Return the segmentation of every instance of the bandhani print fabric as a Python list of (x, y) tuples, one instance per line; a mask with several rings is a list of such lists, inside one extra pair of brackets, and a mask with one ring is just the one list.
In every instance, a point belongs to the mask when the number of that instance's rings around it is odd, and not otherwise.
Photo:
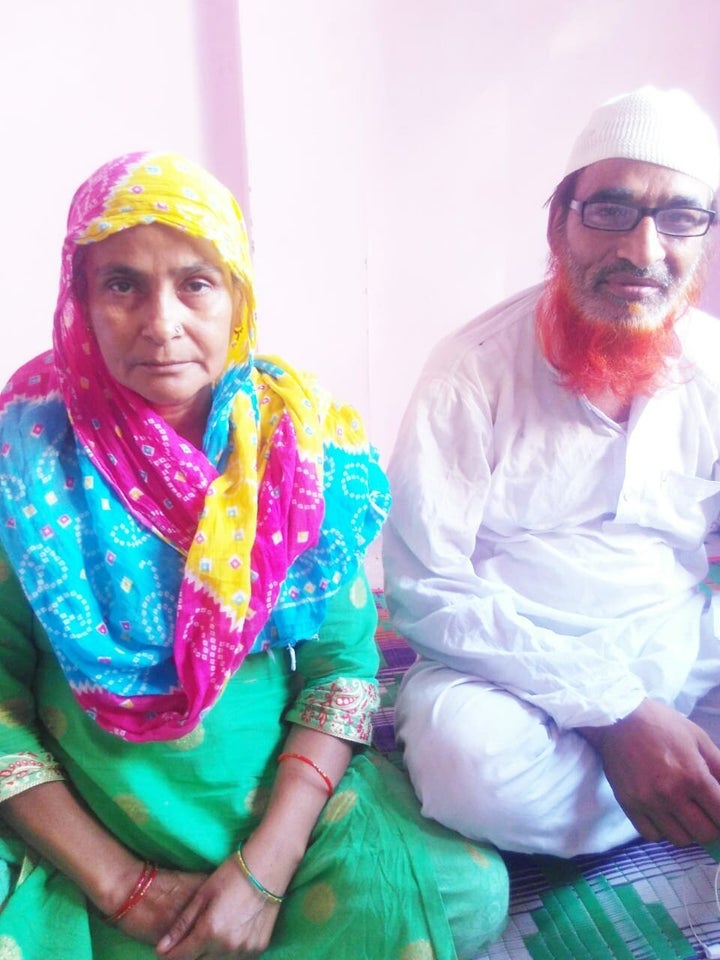
[[(200, 721), (249, 652), (291, 646), (318, 633), (327, 600), (355, 573), (361, 556), (379, 530), (390, 504), (387, 483), (355, 409), (335, 404), (311, 377), (301, 375), (278, 358), (257, 358), (252, 273), (243, 219), (233, 196), (203, 169), (173, 154), (131, 154), (105, 165), (77, 191), (70, 211), (51, 350), (20, 369), (0, 396), (0, 492), (2, 537), (25, 592), (52, 645), (77, 701), (103, 729), (130, 741), (174, 739), (188, 734)], [(79, 249), (124, 229), (156, 221), (212, 242), (244, 293), (224, 372), (216, 387), (202, 451), (185, 441), (137, 395), (112, 379), (84, 319), (74, 274)]]

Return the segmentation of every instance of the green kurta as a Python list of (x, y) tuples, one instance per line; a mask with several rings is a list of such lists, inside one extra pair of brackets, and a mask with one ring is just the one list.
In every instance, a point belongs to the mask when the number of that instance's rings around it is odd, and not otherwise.
[[(353, 711), (373, 695), (377, 656), (374, 643), (375, 605), (363, 576), (332, 600), (319, 638), (299, 645), (295, 672), (288, 652), (250, 655), (197, 729), (178, 741), (129, 743), (104, 732), (78, 707), (45, 636), (5, 561), (0, 572), (0, 800), (49, 780), (66, 777), (113, 834), (136, 853), (169, 868), (208, 871), (226, 859), (258, 822), (275, 774), (277, 757), (292, 721), (361, 743), (366, 732), (352, 723)], [(495, 850), (470, 842), (421, 817), (415, 796), (404, 775), (372, 750), (360, 749), (317, 823), (308, 851), (289, 889), (266, 959), (271, 960), (330, 960), (447, 960), (470, 956), (501, 930), (507, 905), (507, 874)], [(23, 842), (7, 833), (0, 839), (0, 879), (7, 900), (0, 914), (0, 960), (150, 960), (156, 953), (106, 924), (74, 885), (43, 860), (35, 861)]]

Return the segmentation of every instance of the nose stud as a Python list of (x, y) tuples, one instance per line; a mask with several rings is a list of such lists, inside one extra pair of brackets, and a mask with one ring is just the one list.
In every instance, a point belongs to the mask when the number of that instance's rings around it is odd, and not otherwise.
[(182, 326), (180, 323), (176, 323), (173, 331), (175, 335), (180, 335), (182, 332)]

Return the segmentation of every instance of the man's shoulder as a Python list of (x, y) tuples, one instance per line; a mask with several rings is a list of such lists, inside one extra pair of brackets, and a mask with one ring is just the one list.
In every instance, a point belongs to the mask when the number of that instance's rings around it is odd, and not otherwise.
[(488, 309), (460, 327), (452, 331), (439, 341), (432, 350), (429, 361), (429, 367), (441, 367), (446, 369), (471, 356), (476, 356), (482, 352), (492, 352), (493, 345), (500, 342), (507, 348), (508, 338), (512, 339), (512, 331), (516, 331), (518, 336), (525, 336), (527, 323), (533, 324), (536, 304), (543, 288), (542, 283), (521, 291)]
[[(693, 307), (688, 310), (683, 324), (694, 334), (705, 333), (709, 336), (714, 337), (720, 336), (720, 318), (699, 307)], [(682, 320), (679, 328), (683, 327)]]
[(694, 306), (678, 322), (676, 329), (681, 341), (684, 359), (689, 361), (715, 383), (720, 383), (720, 318)]

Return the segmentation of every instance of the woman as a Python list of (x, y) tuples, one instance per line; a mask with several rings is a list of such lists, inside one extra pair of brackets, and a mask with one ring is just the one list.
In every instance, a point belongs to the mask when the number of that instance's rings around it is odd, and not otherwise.
[(206, 171), (173, 154), (131, 154), (105, 164), (75, 194), (68, 219), (52, 351), (30, 362), (11, 379), (0, 404), (1, 491), (0, 655), (0, 812), (9, 828), (1, 839), (6, 901), (0, 915), (0, 956), (12, 958), (246, 958), (397, 958), (469, 956), (501, 926), (508, 896), (505, 869), (494, 851), (469, 844), (419, 817), (404, 777), (365, 749), (376, 699), (375, 609), (360, 562), (388, 510), (389, 492), (356, 412), (333, 403), (314, 383), (277, 359), (255, 357), (254, 301), (247, 240), (237, 202)]

